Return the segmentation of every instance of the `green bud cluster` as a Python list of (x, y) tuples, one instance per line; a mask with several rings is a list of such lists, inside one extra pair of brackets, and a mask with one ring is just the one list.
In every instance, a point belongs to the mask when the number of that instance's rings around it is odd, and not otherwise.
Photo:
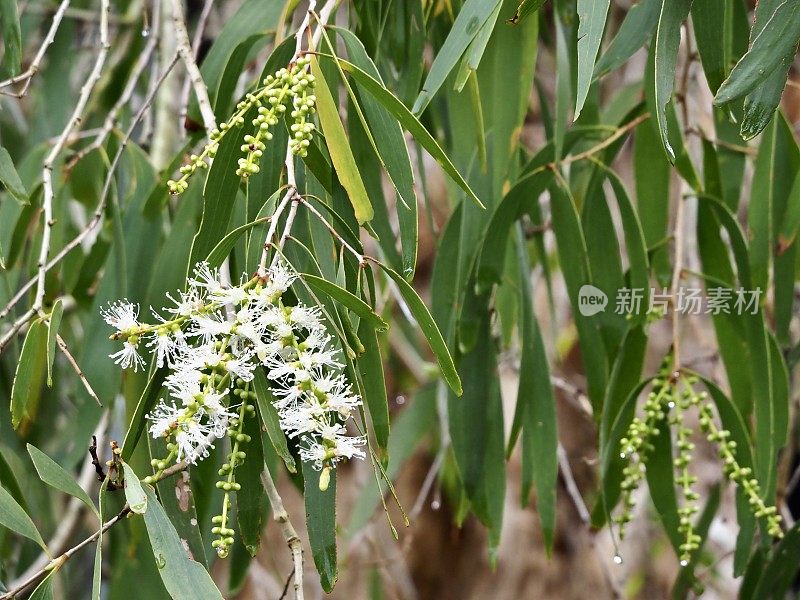
[(240, 449), (242, 445), (251, 441), (251, 437), (243, 432), (244, 420), (248, 417), (252, 417), (255, 413), (255, 406), (249, 402), (255, 402), (256, 396), (255, 392), (249, 391), (249, 383), (237, 378), (233, 393), (241, 402), (238, 414), (236, 418), (231, 419), (227, 433), (231, 441), (231, 451), (228, 455), (227, 460), (218, 471), (220, 478), (216, 483), (216, 487), (224, 491), (223, 503), (221, 513), (212, 519), (212, 534), (219, 536), (211, 543), (220, 558), (226, 558), (234, 541), (234, 531), (229, 524), (230, 519), (231, 493), (240, 491), (242, 485), (235, 480), (235, 469), (243, 463), (246, 458), (246, 453)]
[(694, 432), (687, 424), (687, 411), (693, 408), (698, 409), (700, 428), (708, 440), (717, 446), (726, 477), (742, 489), (756, 518), (765, 519), (769, 536), (782, 537), (781, 519), (775, 506), (767, 506), (759, 482), (753, 477), (751, 469), (740, 465), (736, 458), (736, 442), (730, 439), (731, 432), (716, 425), (713, 404), (709, 402), (707, 392), (696, 392), (694, 386), (699, 382), (696, 376), (670, 372), (668, 359), (655, 380), (644, 406), (644, 418), (635, 417), (621, 441), (620, 457), (628, 461), (623, 470), (622, 493), (622, 513), (614, 519), (619, 525), (619, 537), (624, 540), (625, 526), (631, 519), (631, 511), (634, 505), (633, 492), (638, 488), (645, 473), (647, 459), (653, 450), (652, 439), (659, 434), (659, 426), (667, 423), (673, 432), (676, 455), (673, 459), (675, 481), (681, 492), (682, 501), (678, 511), (679, 522), (678, 529), (684, 538), (679, 547), (679, 559), (682, 566), (688, 565), (703, 539), (696, 532), (694, 520), (699, 510), (698, 502), (700, 497), (694, 488), (698, 480), (689, 470), (696, 444), (691, 441)]
[[(713, 406), (709, 403), (701, 403), (700, 408), (700, 426), (709, 441), (715, 444), (723, 464), (723, 469), (727, 478), (741, 488), (747, 497), (750, 508), (756, 518), (766, 519), (768, 534), (773, 537), (782, 538), (784, 534), (781, 525), (781, 516), (777, 514), (777, 510), (774, 505), (768, 506), (763, 499), (763, 494), (758, 480), (752, 477), (752, 470), (748, 467), (742, 467), (736, 459), (736, 442), (730, 439), (730, 431), (717, 427), (713, 417)], [(705, 392), (698, 395), (701, 401), (705, 399)]]
[(653, 380), (653, 387), (644, 405), (644, 418), (634, 417), (625, 435), (621, 440), (620, 457), (628, 462), (623, 470), (623, 480), (621, 484), (623, 511), (613, 519), (619, 526), (619, 539), (624, 539), (627, 524), (631, 521), (635, 502), (634, 495), (644, 477), (647, 458), (653, 450), (652, 439), (659, 434), (659, 427), (664, 425), (668, 408), (669, 394), (671, 388), (668, 369), (664, 368), (657, 378)]
[(293, 153), (305, 157), (315, 126), (307, 120), (315, 112), (314, 76), (309, 73), (310, 57), (301, 57), (289, 68), (283, 68), (262, 80), (262, 86), (245, 96), (237, 105), (234, 114), (209, 134), (209, 142), (199, 155), (191, 155), (189, 161), (180, 168), (181, 178), (167, 182), (170, 194), (184, 193), (188, 187), (188, 179), (199, 169), (205, 169), (218, 150), (220, 142), (229, 131), (245, 126), (245, 114), (253, 108), (257, 108), (257, 116), (251, 121), (254, 131), (244, 136), (241, 150), (246, 155), (238, 161), (237, 175), (246, 178), (260, 171), (259, 165), (268, 141), (273, 137), (270, 129), (277, 124), (287, 109), (287, 103), (291, 99), (293, 109), (290, 113), (295, 122), (291, 126), (291, 148)]
[(694, 517), (699, 510), (698, 501), (701, 496), (693, 489), (698, 479), (690, 473), (688, 467), (692, 460), (695, 444), (690, 441), (693, 433), (692, 429), (685, 425), (685, 411), (699, 403), (699, 398), (687, 388), (680, 390), (676, 387), (672, 403), (674, 410), (670, 417), (670, 424), (674, 429), (677, 449), (677, 455), (673, 460), (675, 471), (675, 480), (680, 488), (684, 500), (678, 511), (679, 521), (678, 530), (683, 536), (683, 541), (679, 547), (680, 553), (679, 559), (682, 566), (688, 565), (694, 551), (698, 549), (702, 540), (695, 532), (693, 521)]

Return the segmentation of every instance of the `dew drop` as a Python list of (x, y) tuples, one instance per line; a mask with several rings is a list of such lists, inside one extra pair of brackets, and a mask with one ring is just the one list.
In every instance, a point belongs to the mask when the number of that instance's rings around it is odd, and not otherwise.
[(431, 509), (435, 511), (440, 509), (441, 505), (441, 503), (438, 499), (434, 499), (431, 503)]
[(404, 396), (401, 395), (396, 397), (396, 404), (401, 405), (405, 404), (406, 400)]
[(680, 565), (683, 567), (689, 566), (688, 565), (688, 561), (684, 559), (680, 561)]
[(618, 565), (620, 565), (623, 563), (623, 559), (622, 558), (619, 554), (615, 554), (613, 558), (613, 562)]
[(141, 36), (145, 38), (149, 37), (150, 33), (150, 29), (148, 27), (144, 27), (141, 32)]

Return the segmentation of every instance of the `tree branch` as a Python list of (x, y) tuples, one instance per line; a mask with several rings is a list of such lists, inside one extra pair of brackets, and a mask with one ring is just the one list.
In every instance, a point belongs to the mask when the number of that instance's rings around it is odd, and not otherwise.
[(291, 551), (294, 567), (294, 588), (296, 600), (303, 600), (304, 596), (303, 585), (303, 553), (301, 541), (290, 520), (268, 468), (265, 463), (261, 476), (261, 480), (272, 508), (274, 520), (279, 524), (284, 538)]

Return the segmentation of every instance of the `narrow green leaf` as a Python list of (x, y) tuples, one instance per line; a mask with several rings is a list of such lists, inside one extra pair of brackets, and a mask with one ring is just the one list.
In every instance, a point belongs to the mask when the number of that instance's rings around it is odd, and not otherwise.
[(47, 553), (47, 548), (42, 538), (32, 520), (4, 487), (0, 487), (0, 525), (34, 541)]
[(320, 580), (323, 590), (327, 593), (331, 592), (338, 578), (336, 539), (336, 470), (330, 470), (330, 480), (325, 491), (320, 490), (320, 481), (321, 471), (316, 471), (310, 463), (303, 461), (302, 466), (306, 515), (306, 522), (313, 559), (320, 576)]
[(256, 392), (258, 409), (262, 424), (262, 428), (266, 431), (272, 446), (284, 462), (291, 473), (296, 473), (295, 461), (288, 448), (286, 438), (280, 427), (278, 414), (273, 404), (274, 398), (263, 370), (259, 368), (255, 370), (254, 387)]
[(461, 8), (442, 46), (436, 56), (421, 90), (414, 103), (412, 111), (417, 116), (423, 112), (469, 46), (478, 34), (482, 26), (490, 17), (501, 0), (467, 0)]
[(800, 4), (794, 1), (785, 1), (778, 5), (769, 20), (752, 42), (750, 49), (740, 60), (720, 87), (714, 99), (714, 103), (719, 106), (730, 102), (745, 95), (767, 79), (773, 71), (780, 70), (793, 59), (800, 34)]
[(88, 495), (80, 486), (71, 475), (70, 475), (57, 463), (43, 452), (31, 444), (27, 444), (27, 450), (33, 462), (35, 468), (41, 480), (48, 485), (79, 499), (96, 514), (98, 514), (94, 503)]
[[(780, 102), (787, 80), (794, 54), (793, 49), (782, 65), (768, 74), (766, 79), (745, 97), (740, 130), (741, 137), (745, 140), (750, 140), (760, 133), (768, 124)], [(750, 30), (750, 44), (754, 43), (755, 39), (761, 35), (776, 12), (786, 2), (783, 0), (760, 0), (755, 6), (753, 26)], [(737, 58), (750, 48), (746, 45), (742, 52)], [(749, 27), (746, 16), (745, 24)]]
[(454, 88), (457, 92), (461, 92), (469, 77), (476, 72), (493, 31), (503, 3), (499, 1), (494, 10), (483, 24), (475, 37), (463, 55), (454, 86)]
[(377, 445), (385, 452), (389, 441), (389, 413), (382, 358), (375, 328), (367, 320), (362, 320), (358, 327), (358, 337), (364, 346), (364, 352), (357, 360), (355, 365), (360, 373), (364, 389), (364, 400), (370, 415)]
[(122, 464), (124, 473), (124, 487), (126, 500), (132, 512), (136, 514), (145, 514), (148, 507), (148, 497), (138, 477), (133, 470), (124, 460)]
[(28, 600), (54, 600), (53, 584), (53, 580), (57, 571), (58, 570), (53, 570), (40, 582), (34, 590)]
[(45, 380), (47, 356), (47, 328), (40, 318), (31, 323), (25, 337), (19, 360), (16, 369), (11, 394), (11, 403), (12, 425), (16, 429), (24, 419), (34, 419), (37, 409), (42, 385)]
[(424, 303), (406, 280), (393, 270), (383, 264), (378, 263), (383, 270), (395, 283), (433, 351), (445, 380), (456, 395), (461, 395), (462, 391), (461, 383), (452, 358), (445, 342), (436, 324)]
[(381, 83), (353, 64), (336, 57), (320, 55), (324, 58), (338, 61), (342, 69), (350, 74), (385, 108), (397, 118), (400, 123), (429, 154), (436, 160), (457, 185), (463, 189), (471, 200), (481, 207), (484, 206), (461, 175), (436, 141), (420, 122), (406, 107), (402, 102), (384, 87)]
[(513, 25), (517, 25), (541, 8), (544, 4), (546, 0), (521, 0), (514, 14), (507, 22)]
[[(25, 205), (29, 204), (29, 196), (27, 191), (24, 186), (8, 152), (4, 147), (0, 146), (0, 181), (12, 197), (21, 205)], [(4, 2), (12, 1), (14, 0), (0, 0)]]
[(610, 0), (577, 0), (577, 8), (579, 19), (577, 50), (577, 77), (576, 100), (574, 120), (578, 119), (585, 103), (592, 80), (593, 73), (595, 68), (595, 62), (601, 43), (610, 4)]
[(250, 556), (255, 556), (259, 550), (261, 535), (268, 506), (267, 496), (261, 481), (261, 476), (265, 467), (263, 449), (260, 440), (260, 423), (258, 417), (248, 416), (244, 421), (243, 432), (251, 437), (251, 443), (247, 444), (245, 450), (247, 454), (243, 464), (236, 469), (236, 481), (241, 484), (241, 488), (236, 495), (237, 520), (239, 527), (239, 533), (245, 548)]
[(800, 523), (798, 523), (785, 535), (778, 545), (774, 547), (762, 572), (752, 597), (757, 599), (764, 598), (786, 598), (800, 566), (796, 558), (800, 552)]
[(536, 492), (536, 505), (542, 529), (543, 536), (548, 553), (552, 553), (556, 522), (556, 490), (558, 474), (558, 438), (555, 399), (550, 381), (550, 374), (546, 353), (538, 323), (533, 310), (533, 301), (530, 280), (530, 267), (523, 243), (519, 239), (517, 245), (518, 255), (521, 316), (520, 320), (521, 340), (521, 358), (516, 411), (522, 413), (521, 419), (523, 446), (523, 472), (531, 470)]
[(638, 50), (642, 47), (652, 34), (658, 22), (661, 6), (661, 0), (641, 0), (627, 11), (623, 22), (611, 43), (596, 63), (594, 69), (594, 77), (599, 78), (623, 65)]
[(228, 256), (235, 246), (240, 237), (248, 231), (260, 224), (268, 221), (268, 217), (260, 217), (234, 229), (223, 237), (212, 250), (207, 257), (206, 260), (211, 267), (219, 267)]
[[(400, 200), (396, 207), (400, 228), (403, 257), (403, 273), (408, 280), (412, 277), (416, 265), (418, 228), (417, 199), (414, 183), (414, 176), (407, 147), (400, 123), (370, 94), (365, 90), (358, 95), (365, 112), (367, 122), (375, 139), (380, 141), (378, 152)], [(378, 69), (372, 61), (358, 37), (346, 29), (336, 28), (337, 33), (342, 37), (352, 62), (382, 84)], [(356, 83), (357, 87), (360, 92), (360, 84)]]
[[(206, 569), (199, 563), (190, 559), (176, 531), (156, 497), (154, 491), (148, 486), (144, 486), (147, 510), (144, 514), (144, 519), (157, 568), (163, 583), (173, 600), (221, 600), (222, 596)], [(132, 479), (138, 479), (133, 474)]]
[(373, 209), (362, 180), (340, 117), (337, 106), (316, 58), (312, 58), (312, 70), (316, 78), (317, 111), (332, 161), (341, 184), (345, 189), (352, 204), (358, 223), (362, 225), (372, 219), (374, 214)]
[(19, 75), (22, 55), (22, 42), (19, 15), (17, 5), (17, 0), (0, 0), (0, 22), (2, 22), (2, 35), (4, 43), (4, 50), (3, 65), (11, 76)]
[(47, 385), (52, 388), (52, 370), (55, 357), (55, 353), (58, 333), (64, 309), (62, 300), (59, 298), (53, 306), (47, 326)]
[(372, 310), (370, 306), (360, 298), (351, 293), (345, 289), (323, 278), (310, 274), (304, 273), (300, 275), (312, 288), (329, 296), (337, 302), (344, 306), (370, 324), (370, 326), (379, 331), (384, 331), (388, 329), (388, 324)]
[(662, 0), (661, 8), (655, 41), (655, 90), (656, 116), (662, 143), (666, 153), (671, 162), (675, 162), (676, 154), (669, 141), (668, 133), (667, 106), (672, 97), (678, 51), (680, 43), (680, 26), (689, 14), (692, 0)]

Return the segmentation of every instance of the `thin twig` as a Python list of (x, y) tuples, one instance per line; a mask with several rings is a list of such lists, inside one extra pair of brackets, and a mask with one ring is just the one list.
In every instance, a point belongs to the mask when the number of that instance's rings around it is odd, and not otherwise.
[[(29, 88), (33, 78), (40, 68), (41, 63), (49, 46), (53, 43), (57, 31), (63, 19), (65, 13), (70, 3), (70, 0), (63, 0), (53, 17), (51, 26), (33, 60), (26, 71), (8, 79), (0, 82), (0, 93), (17, 97), (21, 97), (25, 96)], [(1, 89), (23, 81), (25, 82), (23, 88), (17, 93), (4, 91)]]
[(100, 148), (115, 127), (121, 111), (129, 105), (132, 96), (136, 89), (139, 79), (149, 63), (159, 39), (160, 0), (154, 0), (153, 21), (153, 31), (141, 53), (138, 57), (125, 86), (118, 100), (107, 114), (103, 124), (92, 143), (79, 150), (66, 164), (65, 169), (68, 171), (83, 158), (92, 151)]
[[(99, 202), (92, 218), (83, 229), (54, 256), (46, 265), (44, 271), (47, 272), (60, 262), (64, 257), (81, 244), (101, 221), (107, 203), (110, 190), (116, 168), (135, 128), (152, 102), (159, 88), (179, 58), (176, 54), (167, 65), (164, 71), (158, 79), (121, 140), (120, 145), (109, 167)], [(0, 319), (4, 318), (27, 292), (36, 284), (38, 278), (34, 277), (25, 284), (0, 312)], [(13, 332), (19, 329), (35, 312), (28, 311), (26, 319), (21, 323), (22, 317), (11, 327)], [(11, 336), (7, 334), (0, 342), (0, 352), (9, 338), (14, 336), (12, 332)]]
[(103, 406), (97, 394), (88, 381), (76, 360), (69, 350), (65, 342), (59, 333), (57, 334), (56, 341), (59, 348), (73, 369), (89, 395), (96, 401), (99, 406)]
[[(82, 501), (72, 497), (65, 511), (54, 534), (47, 544), (50, 554), (58, 557), (51, 560), (50, 555), (42, 553), (25, 571), (20, 577), (9, 583), (8, 587), (10, 591), (0, 597), (0, 600), (11, 598), (37, 581), (43, 574), (56, 566), (60, 567), (67, 559), (62, 559), (60, 555), (65, 549), (80, 516), (85, 506)], [(94, 478), (94, 464), (88, 461), (84, 464), (78, 479), (78, 485), (87, 492)], [(99, 439), (102, 444), (105, 437), (109, 419), (109, 412), (105, 410), (92, 436), (93, 440)], [(70, 557), (79, 547), (67, 551)]]
[[(316, 8), (316, 0), (309, 0), (309, 5), (300, 26), (295, 35), (295, 52), (289, 64), (293, 64), (303, 55), (303, 38), (311, 26), (311, 18)], [(285, 206), (286, 198), (293, 198), (297, 191), (297, 186), (294, 163), (294, 155), (292, 151), (292, 141), (290, 140), (287, 145), (284, 163), (285, 165), (288, 189), (280, 206)], [(311, 37), (310, 47), (315, 48), (321, 38), (323, 31), (336, 5), (338, 0), (328, 0), (316, 18), (318, 25)], [(298, 200), (293, 199), (284, 229), (277, 246), (282, 247), (291, 232), (297, 209)], [(259, 271), (262, 275), (266, 267), (272, 236), (276, 231), (271, 227), (265, 239), (264, 248), (259, 265)], [(278, 211), (276, 207), (275, 222), (276, 224)], [(278, 258), (277, 253), (274, 260)]]
[(32, 309), (37, 312), (41, 311), (43, 305), (45, 290), (46, 265), (50, 252), (50, 241), (52, 228), (55, 222), (53, 212), (54, 191), (52, 177), (55, 163), (72, 131), (80, 125), (83, 113), (95, 85), (100, 78), (110, 46), (109, 37), (108, 17), (110, 9), (109, 0), (101, 0), (100, 39), (100, 48), (93, 69), (82, 87), (77, 104), (61, 135), (45, 159), (43, 165), (43, 203), (44, 223), (38, 265), (37, 289)]
[(568, 494), (581, 520), (587, 528), (590, 539), (590, 543), (597, 557), (601, 570), (614, 598), (623, 598), (622, 591), (610, 571), (603, 555), (597, 546), (595, 537), (596, 533), (591, 530), (590, 517), (590, 513), (577, 485), (565, 450), (559, 442), (557, 452), (559, 468)]
[(298, 201), (301, 203), (321, 221), (334, 237), (338, 239), (342, 246), (352, 253), (360, 266), (365, 264), (365, 260), (364, 256), (353, 248), (336, 230), (314, 206), (304, 198), (302, 196), (298, 196)]
[(209, 97), (207, 88), (194, 58), (194, 54), (187, 30), (182, 7), (182, 0), (172, 0), (172, 14), (176, 37), (178, 51), (191, 81), (203, 120), (206, 131), (210, 132), (216, 129), (216, 121)]
[[(202, 41), (204, 32), (213, 6), (214, 0), (205, 0), (204, 5), (198, 20), (191, 45), (192, 55), (196, 62), (199, 50)], [(187, 76), (185, 79), (181, 90), (180, 113), (180, 121), (184, 123), (188, 110), (189, 99), (192, 87), (191, 79), (187, 72)], [(186, 132), (184, 127), (184, 133)]]
[(261, 480), (272, 508), (274, 520), (279, 524), (284, 538), (291, 551), (294, 567), (294, 575), (293, 580), (296, 600), (303, 600), (304, 596), (303, 585), (303, 554), (302, 543), (291, 522), (268, 468), (265, 463), (261, 476)]

